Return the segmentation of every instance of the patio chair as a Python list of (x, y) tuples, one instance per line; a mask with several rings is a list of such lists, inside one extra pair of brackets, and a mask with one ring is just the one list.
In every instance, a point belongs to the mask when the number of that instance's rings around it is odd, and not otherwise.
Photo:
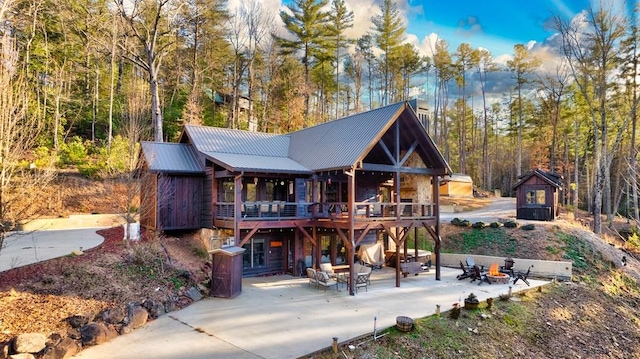
[(487, 273), (482, 271), (481, 270), (479, 266), (475, 265), (474, 264), (472, 278), (471, 282), (475, 282), (476, 280), (480, 280), (479, 281), (478, 285), (481, 285), (483, 281), (484, 282), (491, 284), (487, 277)]
[(309, 267), (310, 268), (306, 268), (306, 273), (309, 280), (309, 285), (315, 285), (316, 289), (318, 286), (318, 282), (316, 272), (314, 269)]
[(320, 270), (323, 272), (327, 273), (331, 278), (335, 278), (337, 277), (337, 273), (334, 272), (333, 268), (331, 263), (321, 263), (320, 266)]
[(530, 273), (530, 268), (532, 267), (529, 267), (526, 273), (520, 273), (516, 274), (516, 278), (514, 280), (513, 285), (515, 285), (519, 279), (520, 280), (521, 280), (529, 286), (530, 286), (528, 279), (527, 279)]
[[(475, 262), (472, 257), (467, 257), (466, 262), (468, 269), (473, 270), (473, 267), (476, 266)], [(480, 266), (480, 269), (481, 271), (484, 270), (484, 266)]]
[(355, 284), (356, 294), (359, 288), (364, 287), (367, 292), (368, 288), (370, 273), (357, 273)]
[(464, 265), (462, 261), (460, 261), (460, 267), (463, 272), (462, 274), (457, 275), (456, 279), (460, 280), (464, 279), (469, 278), (472, 276), (472, 271)]
[(372, 271), (372, 268), (365, 265), (358, 264), (354, 264), (354, 273), (359, 274), (365, 274), (369, 275), (367, 277), (368, 284), (370, 284), (370, 275)]
[(336, 290), (339, 291), (338, 283), (337, 279), (329, 277), (327, 273), (322, 271), (318, 271), (317, 273), (316, 271), (318, 285), (324, 287), (324, 291), (326, 292), (327, 287), (329, 287), (334, 285), (336, 286)]
[(506, 258), (505, 261), (505, 265), (499, 267), (499, 272), (502, 273), (508, 274), (510, 277), (514, 277), (515, 275), (513, 266), (515, 262), (512, 258)]

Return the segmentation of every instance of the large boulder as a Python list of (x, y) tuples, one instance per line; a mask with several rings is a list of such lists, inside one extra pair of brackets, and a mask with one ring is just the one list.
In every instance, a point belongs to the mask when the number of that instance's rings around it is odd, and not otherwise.
[(45, 335), (38, 333), (26, 333), (15, 336), (13, 343), (13, 353), (36, 353), (40, 351), (45, 348), (47, 339)]
[(148, 299), (143, 302), (142, 306), (147, 310), (150, 317), (153, 318), (157, 318), (165, 314), (165, 307), (163, 303), (158, 301), (150, 300)]
[(190, 287), (187, 291), (185, 295), (194, 301), (198, 301), (202, 299), (202, 295), (198, 289), (199, 288), (194, 287)]
[(134, 303), (128, 305), (127, 310), (127, 314), (124, 322), (128, 328), (135, 329), (141, 327), (147, 322), (149, 315), (146, 309)]
[(74, 316), (67, 317), (66, 320), (72, 328), (80, 328), (87, 324), (91, 321), (92, 317), (91, 319), (88, 315), (72, 315)]
[(46, 351), (42, 357), (42, 359), (67, 359), (80, 352), (81, 348), (80, 344), (76, 341), (68, 337), (63, 339), (57, 344)]
[(11, 359), (35, 359), (35, 357), (33, 354), (29, 353), (20, 353), (18, 354), (14, 354), (9, 356), (8, 358)]
[(124, 310), (120, 307), (113, 307), (115, 308), (108, 309), (103, 312), (102, 313), (102, 318), (104, 322), (111, 324), (116, 324), (121, 322), (124, 321), (126, 314)]
[(104, 325), (104, 324), (92, 322), (82, 327), (80, 331), (81, 335), (82, 345), (85, 346), (90, 346), (102, 344), (109, 341), (117, 336), (117, 332), (113, 329)]

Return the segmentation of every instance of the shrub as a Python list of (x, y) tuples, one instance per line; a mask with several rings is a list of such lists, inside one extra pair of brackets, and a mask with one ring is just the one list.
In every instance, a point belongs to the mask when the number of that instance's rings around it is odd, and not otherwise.
[(472, 225), (473, 228), (482, 229), (487, 227), (487, 224), (483, 222), (479, 221), (481, 222), (477, 222)]
[(499, 222), (491, 222), (490, 225), (491, 228), (499, 228), (503, 226), (503, 224)]
[(82, 140), (79, 136), (74, 136), (69, 143), (61, 145), (59, 153), (60, 155), (60, 160), (63, 165), (80, 165), (86, 163), (87, 161), (88, 152), (86, 147)]
[(528, 224), (521, 227), (522, 230), (525, 230), (530, 231), (528, 230), (533, 230), (535, 229), (535, 225), (533, 224)]
[(505, 223), (504, 226), (508, 228), (516, 228), (518, 227), (518, 223), (515, 221), (509, 221)]

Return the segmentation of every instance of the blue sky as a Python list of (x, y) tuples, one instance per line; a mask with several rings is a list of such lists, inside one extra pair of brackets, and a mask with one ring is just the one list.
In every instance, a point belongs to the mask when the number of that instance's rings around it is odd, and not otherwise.
[(520, 43), (527, 44), (533, 41), (541, 43), (554, 33), (546, 26), (552, 14), (559, 14), (570, 18), (589, 6), (588, 1), (584, 0), (563, 1), (559, 0), (488, 0), (484, 1), (480, 0), (424, 0), (411, 2), (407, 4), (411, 10), (406, 11), (407, 21), (407, 33), (415, 35), (420, 42), (424, 42), (424, 38), (430, 35), (435, 34), (449, 43), (451, 51), (464, 42), (469, 43), (473, 48), (482, 47), (488, 49), (496, 56), (513, 53), (513, 45)]

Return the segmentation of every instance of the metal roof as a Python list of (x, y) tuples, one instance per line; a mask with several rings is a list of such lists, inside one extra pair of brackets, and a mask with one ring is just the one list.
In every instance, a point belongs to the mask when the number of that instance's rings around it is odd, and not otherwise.
[(519, 181), (511, 187), (513, 191), (518, 187), (524, 183), (533, 176), (537, 176), (550, 185), (557, 188), (562, 188), (563, 186), (562, 182), (563, 176), (553, 172), (549, 172), (539, 169), (534, 169), (534, 170), (527, 172), (523, 174), (518, 177)]
[(286, 173), (312, 174), (314, 172), (287, 157), (259, 156), (254, 155), (212, 152), (203, 153), (213, 162), (222, 166), (232, 171), (259, 172)]
[(198, 163), (196, 153), (191, 144), (148, 142), (141, 142), (142, 153), (151, 173), (152, 172), (181, 173), (190, 174), (204, 174), (203, 170)]
[(203, 126), (185, 125), (185, 131), (189, 138), (199, 152), (207, 153), (207, 152), (240, 154), (257, 156), (280, 157), (288, 157), (289, 136), (264, 133)]
[(341, 168), (349, 168), (363, 157), (365, 151), (371, 147), (378, 138), (397, 118), (401, 110), (406, 106), (403, 102), (361, 113), (308, 128), (289, 134), (291, 141), (289, 148), (289, 156), (305, 166), (316, 171)]
[(420, 123), (414, 112), (406, 101), (339, 119), (284, 135), (262, 133), (192, 125), (187, 125), (179, 142), (194, 144), (196, 150), (208, 157), (212, 161), (232, 171), (247, 171), (281, 173), (301, 173), (310, 174), (316, 171), (351, 168), (356, 164), (365, 160), (389, 160), (380, 147), (379, 143), (382, 138), (387, 138), (387, 144), (395, 139), (395, 134), (390, 130), (397, 121), (401, 126), (400, 140), (404, 149), (411, 146), (414, 141), (418, 141), (419, 145), (416, 150), (430, 168), (442, 169), (443, 174), (452, 172), (439, 151)]

